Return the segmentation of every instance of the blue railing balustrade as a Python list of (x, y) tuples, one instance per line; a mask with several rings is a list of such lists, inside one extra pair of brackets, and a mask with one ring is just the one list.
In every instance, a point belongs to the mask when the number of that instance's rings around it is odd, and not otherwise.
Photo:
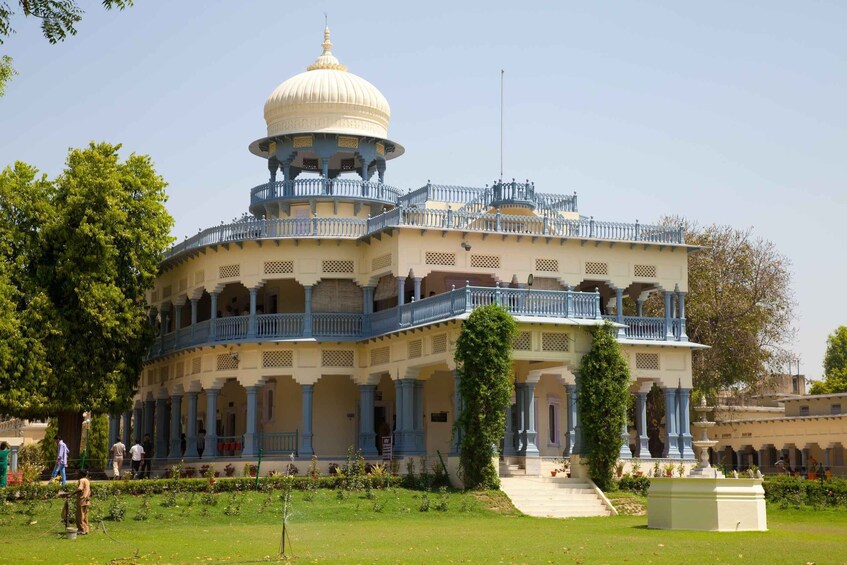
[(535, 191), (534, 184), (528, 181), (524, 183), (517, 183), (513, 178), (511, 182), (504, 182), (500, 181), (496, 182), (492, 185), (492, 199), (491, 204), (496, 207), (505, 204), (513, 203), (518, 204), (535, 204)]
[(281, 314), (260, 314), (256, 315), (257, 338), (290, 338), (301, 337), (303, 334), (303, 327), (304, 315), (299, 313), (285, 313)]
[(394, 187), (378, 182), (373, 182), (350, 179), (314, 177), (270, 182), (254, 187), (251, 191), (251, 205), (261, 204), (266, 202), (289, 198), (320, 197), (335, 197), (382, 201), (394, 205), (402, 195), (401, 191)]
[(259, 432), (259, 445), (264, 455), (294, 454), (295, 458), (298, 454), (299, 446), (299, 429), (292, 432)]
[(247, 219), (206, 229), (171, 248), (165, 255), (166, 260), (183, 252), (205, 246), (252, 240), (313, 237), (317, 238), (356, 239), (376, 233), (386, 228), (402, 226), (421, 228), (452, 229), (468, 231), (567, 237), (575, 238), (681, 244), (685, 242), (683, 228), (676, 226), (644, 225), (639, 223), (601, 222), (592, 218), (566, 219), (556, 215), (531, 216), (501, 214), (498, 210), (493, 213), (461, 210), (441, 210), (400, 206), (368, 219), (324, 217), (268, 219)]

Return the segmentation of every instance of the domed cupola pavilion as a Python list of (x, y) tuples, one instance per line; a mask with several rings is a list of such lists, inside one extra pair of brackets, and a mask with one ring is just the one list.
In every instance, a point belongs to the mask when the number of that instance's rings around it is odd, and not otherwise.
[[(382, 93), (368, 81), (348, 71), (333, 54), (329, 27), (324, 32), (323, 52), (305, 71), (286, 80), (273, 91), (265, 103), (264, 113), (268, 135), (250, 144), (250, 152), (266, 159), (270, 175), (269, 183), (256, 188), (251, 195), (251, 212), (258, 217), (276, 216), (279, 209), (296, 200), (328, 198), (339, 200), (351, 199), (373, 204), (373, 212), (381, 211), (382, 205), (394, 205), (400, 194), (398, 190), (384, 184), (386, 161), (404, 154), (403, 146), (388, 139), (390, 107)], [(378, 180), (371, 182), (375, 174)]]

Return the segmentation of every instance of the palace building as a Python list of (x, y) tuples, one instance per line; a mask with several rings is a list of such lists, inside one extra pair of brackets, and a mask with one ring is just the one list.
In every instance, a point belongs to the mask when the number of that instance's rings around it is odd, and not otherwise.
[[(248, 146), (262, 164), (264, 182), (250, 190), (249, 213), (233, 223), (211, 227), (173, 247), (165, 256), (159, 278), (147, 297), (160, 332), (141, 375), (133, 411), (112, 417), (112, 435), (155, 437), (155, 458), (160, 461), (197, 460), (200, 432), (205, 429), (202, 460), (275, 461), (339, 461), (351, 446), (371, 461), (381, 460), (389, 439), (393, 459), (456, 457), (459, 444), (451, 429), (462, 400), (457, 394), (454, 348), (464, 320), (477, 307), (496, 302), (512, 313), (520, 327), (513, 345), (515, 401), (506, 418), (503, 464), (539, 474), (543, 460), (580, 454), (579, 363), (591, 344), (590, 329), (610, 320), (631, 365), (636, 412), (620, 456), (693, 460), (689, 420), (692, 349), (704, 346), (687, 341), (685, 319), (688, 253), (683, 228), (596, 220), (580, 212), (576, 194), (539, 191), (531, 181), (502, 180), (476, 187), (430, 184), (410, 190), (393, 187), (386, 172), (390, 161), (403, 155), (404, 147), (389, 137), (390, 106), (376, 86), (348, 71), (334, 55), (327, 28), (321, 55), (303, 72), (278, 85), (265, 102), (266, 133)], [(647, 425), (648, 392), (655, 386), (663, 392), (649, 397), (664, 404), (666, 419)], [(644, 317), (641, 306), (652, 293), (662, 297), (664, 316)]]

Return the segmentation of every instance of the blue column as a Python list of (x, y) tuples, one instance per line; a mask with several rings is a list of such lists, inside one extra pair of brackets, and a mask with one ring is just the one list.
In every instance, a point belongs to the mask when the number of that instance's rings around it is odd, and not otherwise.
[(643, 316), (643, 310), (644, 300), (640, 298), (636, 300), (636, 307), (637, 311), (636, 314), (639, 318)]
[(168, 452), (167, 437), (168, 425), (167, 398), (157, 398), (156, 403), (155, 414), (156, 418), (155, 441), (155, 456), (158, 461), (164, 461), (167, 457)]
[(123, 414), (123, 420), (122, 439), (123, 443), (127, 446), (127, 450), (131, 445), (131, 425), (132, 411), (125, 411)]
[(461, 448), (462, 436), (461, 431), (456, 425), (462, 410), (461, 389), (461, 377), (458, 370), (454, 368), (453, 373), (454, 380), (453, 383), (454, 387), (453, 400), (453, 421), (454, 423), (450, 455), (458, 456), (461, 452)]
[(211, 302), (211, 316), (209, 330), (209, 341), (216, 341), (217, 326), (216, 328), (217, 312), (217, 299), (219, 293), (215, 292), (210, 294)]
[(628, 414), (628, 410), (624, 407), (624, 421), (621, 432), (622, 445), (619, 454), (619, 459), (632, 459), (632, 454), (629, 444), (629, 436), (627, 424)]
[(404, 304), (405, 286), (406, 276), (399, 276), (395, 278), (397, 282), (398, 302), (398, 306), (402, 305)]
[(247, 404), (246, 409), (246, 414), (245, 431), (242, 452), (242, 458), (255, 458), (257, 455), (257, 445), (258, 441), (257, 430), (257, 420), (258, 412), (257, 407), (259, 386), (245, 386)]
[(516, 408), (515, 421), (513, 421), (513, 431), (515, 438), (516, 451), (518, 455), (524, 455), (526, 452), (526, 440), (525, 417), (526, 406), (525, 405), (525, 383), (515, 383)]
[(525, 385), (525, 396), (526, 408), (525, 419), (526, 439), (526, 448), (525, 455), (529, 457), (538, 456), (539, 452), (537, 446), (537, 433), (535, 427), (535, 405), (534, 392), (536, 383), (528, 381)]
[(676, 395), (677, 389), (668, 387), (664, 389), (665, 403), (665, 444), (663, 453), (663, 457), (672, 458), (676, 458), (680, 457), (678, 445), (678, 432), (676, 428), (677, 418)]
[(411, 454), (415, 452), (416, 448), (414, 434), (415, 404), (414, 392), (415, 392), (415, 379), (403, 379), (404, 383), (403, 389), (403, 403), (404, 407), (403, 414), (403, 432), (404, 438), (403, 442), (404, 450), (404, 454)]
[(303, 333), (304, 337), (312, 337), (312, 305), (311, 301), (312, 293), (312, 285), (304, 285), (305, 299), (305, 307), (303, 329)]
[(360, 397), (359, 442), (359, 448), (362, 454), (366, 458), (375, 458), (379, 455), (375, 444), (376, 436), (374, 429), (374, 401), (376, 385), (359, 385)]
[(422, 278), (418, 277), (413, 277), (414, 289), (414, 300), (418, 302), (421, 298), (421, 284)]
[(683, 459), (694, 459), (695, 457), (692, 446), (692, 436), (690, 432), (690, 412), (689, 405), (691, 389), (684, 388), (680, 388), (678, 392), (678, 411), (679, 433), (679, 451)]
[(505, 427), (503, 445), (503, 457), (512, 456), (517, 454), (515, 447), (515, 437), (513, 415), (513, 404), (509, 403), (505, 409)]
[(187, 397), (188, 403), (186, 433), (186, 449), (185, 458), (198, 458), (199, 454), (197, 450), (197, 408), (198, 392), (188, 392)]
[(257, 291), (258, 289), (254, 287), (249, 289), (249, 297), (250, 305), (248, 327), (248, 337), (256, 337), (256, 313)]
[(413, 405), (414, 409), (413, 416), (413, 432), (415, 453), (422, 455), (426, 455), (426, 440), (424, 414), (424, 382), (420, 380), (413, 380)]
[(181, 450), (181, 436), (182, 432), (181, 425), (181, 407), (182, 395), (171, 395), (170, 442), (170, 451), (168, 457), (173, 460), (177, 460), (182, 457)]
[(373, 295), (374, 287), (368, 286), (362, 287), (363, 293), (363, 333), (367, 335), (371, 332), (370, 317), (373, 311)]
[(575, 372), (575, 385), (572, 398), (574, 417), (574, 441), (572, 449), (572, 454), (581, 455), (583, 451), (583, 441), (582, 432), (580, 424), (579, 405), (579, 399), (582, 383), (581, 375), (577, 372)]
[(678, 302), (678, 315), (680, 322), (680, 341), (688, 341), (688, 337), (686, 331), (685, 304), (685, 300), (686, 292), (679, 291), (678, 294), (679, 299)]
[(800, 450), (801, 458), (801, 465), (807, 472), (809, 471), (808, 467), (809, 449), (808, 447), (804, 447)]
[(302, 395), (302, 424), (300, 452), (300, 456), (309, 458), (314, 454), (312, 441), (313, 437), (312, 428), (313, 393), (314, 385), (309, 384), (307, 385), (301, 385)]
[(825, 469), (831, 467), (831, 454), (832, 448), (827, 446), (824, 450), (824, 467)]
[(191, 309), (191, 331), (190, 329), (191, 343), (194, 344), (195, 342), (195, 329), (197, 323), (198, 311), (198, 299), (190, 299)]
[[(623, 307), (623, 288), (616, 288), (616, 320), (618, 324), (624, 324)], [(625, 328), (621, 327), (617, 329), (617, 338), (626, 338), (626, 333)]]
[(639, 391), (637, 394), (636, 409), (636, 419), (638, 431), (638, 457), (642, 459), (650, 459), (651, 455), (649, 451), (649, 438), (647, 432), (647, 402), (648, 392), (643, 392)]
[(115, 444), (120, 436), (120, 416), (111, 414), (109, 416), (109, 437), (108, 441), (109, 445), (109, 450)]
[(143, 421), (144, 413), (142, 408), (142, 404), (140, 402), (136, 404), (133, 413), (133, 434), (132, 441), (138, 440), (140, 442), (142, 438), (143, 429)]
[(10, 445), (9, 466), (9, 470), (12, 472), (17, 472), (18, 468), (18, 456), (19, 446), (15, 445), (11, 446)]
[(219, 391), (218, 389), (206, 389), (206, 415), (205, 422), (206, 430), (205, 449), (204, 453), (207, 457), (212, 458), (217, 456), (217, 402)]
[[(154, 436), (154, 424), (155, 402), (152, 397), (148, 397), (148, 399), (144, 401), (144, 415), (143, 419), (144, 423), (144, 435), (150, 435), (151, 441)], [(153, 454), (148, 454), (148, 457), (152, 457)]]
[(179, 331), (181, 327), (182, 323), (182, 305), (176, 305), (175, 303), (174, 307), (175, 311), (174, 346), (175, 350), (179, 345)]
[(566, 442), (566, 446), (564, 452), (565, 457), (577, 453), (574, 451), (575, 443), (575, 429), (577, 409), (576, 406), (576, 385), (567, 384), (565, 387), (567, 402), (567, 421)]
[(395, 398), (394, 435), (393, 455), (401, 455), (404, 451), (404, 435), (403, 431), (404, 413), (404, 393), (405, 383), (403, 379), (398, 379), (394, 381), (395, 389)]
[(665, 341), (674, 341), (675, 339), (673, 334), (672, 319), (672, 291), (664, 291), (664, 307), (665, 329)]

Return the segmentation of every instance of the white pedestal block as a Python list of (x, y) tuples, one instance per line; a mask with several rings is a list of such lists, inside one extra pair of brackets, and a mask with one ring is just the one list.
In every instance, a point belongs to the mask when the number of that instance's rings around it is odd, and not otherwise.
[(767, 531), (767, 524), (764, 492), (761, 479), (739, 478), (652, 478), (648, 498), (648, 527), (658, 529), (720, 531)]

